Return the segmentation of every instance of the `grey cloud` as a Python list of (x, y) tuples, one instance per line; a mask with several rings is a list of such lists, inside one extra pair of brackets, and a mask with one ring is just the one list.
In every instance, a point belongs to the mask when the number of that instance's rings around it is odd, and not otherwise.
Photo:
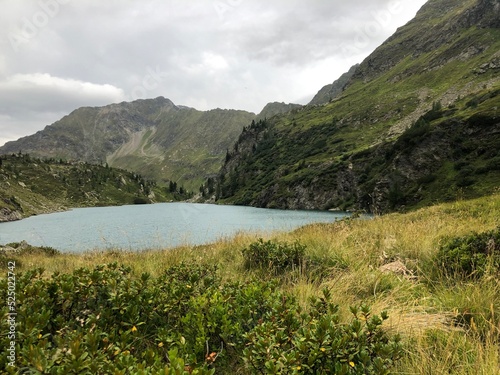
[(382, 29), (384, 25), (379, 26), (379, 33), (373, 26), (380, 19), (396, 24), (402, 15), (390, 13), (391, 5), (394, 1), (375, 1), (369, 2), (360, 0), (351, 2), (335, 2), (314, 1), (305, 3), (297, 1), (290, 2), (284, 16), (280, 17), (280, 9), (270, 14), (262, 10), (266, 15), (262, 21), (263, 28), (255, 28), (254, 33), (241, 33), (238, 44), (242, 54), (248, 54), (249, 58), (267, 60), (280, 65), (286, 64), (303, 65), (310, 64), (311, 60), (324, 59), (338, 52), (343, 44), (354, 43), (360, 33), (367, 34), (363, 36), (370, 41), (360, 49), (360, 53), (368, 53), (376, 47), (382, 41), (390, 35)]
[[(359, 62), (399, 26), (410, 19), (426, 0), (401, 0), (402, 12), (387, 25), (380, 26), (380, 32), (368, 35), (366, 43), (356, 44), (357, 35), (375, 19), (377, 12), (383, 12), (393, 0), (312, 0), (305, 2), (301, 0), (137, 0), (25, 0), (3, 2), (0, 18), (0, 138), (27, 135), (24, 124), (35, 124), (39, 115), (39, 128), (80, 106), (101, 105), (123, 98), (166, 96), (176, 103), (206, 109), (218, 107), (244, 109), (258, 112), (269, 101), (289, 101), (312, 94), (338, 77), (353, 64)], [(12, 78), (22, 76), (32, 76), (46, 74), (62, 83), (74, 82), (61, 91), (61, 87), (34, 86), (12, 87)], [(34, 22), (37, 14), (45, 10), (40, 4), (52, 4), (53, 14), (47, 14), (47, 22), (43, 26), (41, 17), (32, 36), (13, 48), (11, 41), (13, 35), (18, 35), (25, 21)], [(78, 83), (97, 90), (82, 90)], [(151, 77), (152, 71), (157, 73), (157, 79)]]

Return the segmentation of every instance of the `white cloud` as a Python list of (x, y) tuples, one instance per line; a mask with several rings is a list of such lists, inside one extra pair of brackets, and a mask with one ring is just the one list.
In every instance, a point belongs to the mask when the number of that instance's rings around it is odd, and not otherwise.
[(118, 100), (124, 97), (122, 90), (109, 84), (98, 84), (71, 79), (56, 77), (46, 73), (32, 73), (30, 74), (15, 74), (7, 78), (4, 82), (0, 82), (0, 89), (2, 92), (17, 91), (28, 91), (41, 89), (45, 92), (50, 92), (54, 94), (74, 95), (75, 97), (79, 96), (93, 100)]
[(0, 81), (0, 144), (33, 133), (47, 125), (56, 121), (74, 109), (84, 106), (100, 106), (122, 101), (125, 97), (123, 90), (108, 84), (98, 84), (71, 79), (55, 77), (45, 73), (33, 73), (29, 74), (15, 74)]
[(203, 55), (203, 62), (204, 66), (213, 71), (218, 70), (223, 70), (227, 68), (228, 68), (228, 63), (224, 57), (220, 55), (215, 54), (211, 52), (205, 52)]
[(184, 71), (191, 75), (216, 74), (228, 68), (229, 65), (226, 59), (221, 55), (211, 52), (203, 52), (200, 57), (198, 62), (190, 64), (188, 64), (184, 67)]
[(89, 105), (103, 105), (123, 100), (124, 96), (123, 90), (108, 84), (97, 84), (89, 82), (85, 82), (69, 78), (55, 77), (46, 73), (32, 73), (28, 74), (15, 74), (0, 82), (0, 109), (7, 112), (9, 108), (21, 108), (25, 111), (40, 111), (45, 112), (49, 111), (66, 109), (70, 104), (75, 107)]

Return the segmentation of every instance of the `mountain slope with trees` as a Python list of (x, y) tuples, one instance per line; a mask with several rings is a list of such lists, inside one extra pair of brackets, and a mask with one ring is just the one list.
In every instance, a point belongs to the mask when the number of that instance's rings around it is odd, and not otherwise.
[(210, 111), (199, 111), (189, 107), (177, 106), (167, 98), (159, 97), (155, 99), (139, 100), (130, 103), (126, 102), (100, 107), (89, 107), (79, 108), (43, 130), (0, 147), (0, 154), (27, 153), (35, 157), (52, 158), (102, 164), (106, 162), (111, 166), (134, 171), (165, 185), (172, 180), (191, 190), (198, 186), (206, 177), (217, 173), (227, 149), (234, 143), (243, 127), (255, 119), (255, 114), (244, 111), (215, 109)]
[(97, 165), (81, 162), (67, 162), (62, 160), (34, 158), (27, 154), (14, 154), (0, 157), (0, 222), (17, 220), (33, 215), (63, 210), (73, 207), (85, 207), (151, 203), (185, 199), (189, 196), (183, 187), (173, 182), (167, 187), (158, 186), (154, 181), (145, 178), (139, 174), (109, 167), (108, 165)]
[(330, 103), (320, 106), (309, 106), (271, 119), (259, 121), (246, 128), (228, 154), (213, 189), (216, 199), (221, 202), (267, 207), (317, 209), (361, 209), (373, 212), (383, 212), (432, 203), (488, 194), (500, 187), (500, 78), (500, 8), (495, 0), (471, 0), (460, 2), (441, 0), (430, 0), (418, 13), (414, 20), (401, 28), (362, 63), (346, 85), (342, 94)]

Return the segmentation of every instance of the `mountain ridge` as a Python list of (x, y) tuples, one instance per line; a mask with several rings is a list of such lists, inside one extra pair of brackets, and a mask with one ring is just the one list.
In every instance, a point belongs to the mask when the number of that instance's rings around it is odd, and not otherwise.
[(355, 73), (360, 64), (355, 64), (347, 72), (343, 74), (336, 80), (331, 84), (324, 86), (313, 98), (307, 105), (319, 105), (326, 104), (338, 97), (344, 90), (346, 86)]
[(0, 148), (2, 154), (16, 153), (20, 151), (39, 157), (81, 161), (100, 164), (107, 163), (112, 166), (142, 173), (146, 177), (165, 183), (173, 180), (191, 189), (195, 189), (206, 176), (216, 173), (219, 168), (226, 150), (237, 138), (242, 128), (248, 124), (255, 118), (255, 114), (245, 111), (216, 109), (208, 111), (201, 111), (185, 106), (177, 106), (170, 100), (163, 97), (152, 99), (144, 99), (131, 102), (116, 103), (101, 107), (81, 107), (34, 134), (6, 144)]
[(297, 111), (262, 121), (243, 133), (229, 155), (218, 176), (215, 197), (219, 202), (281, 208), (333, 209), (361, 209), (372, 212), (384, 212), (465, 197), (473, 197), (490, 193), (500, 185), (499, 165), (500, 133), (499, 105), (500, 33), (497, 20), (500, 10), (497, 0), (469, 0), (461, 3), (445, 0), (431, 0), (417, 13), (416, 17), (392, 36), (361, 63), (338, 97), (330, 103), (317, 106), (307, 106)]
[(141, 173), (164, 184), (175, 181), (194, 191), (209, 176), (216, 175), (227, 151), (235, 142), (243, 127), (247, 126), (255, 119), (275, 116), (302, 107), (300, 104), (268, 103), (258, 115), (242, 110), (216, 108), (204, 112), (191, 107), (175, 104), (169, 99), (162, 97), (151, 99), (142, 99), (131, 102), (115, 103), (98, 107), (79, 107), (57, 121), (34, 134), (9, 142), (0, 147), (0, 154), (27, 153), (35, 157), (60, 159), (74, 161), (82, 161), (97, 164), (107, 163), (111, 166)]

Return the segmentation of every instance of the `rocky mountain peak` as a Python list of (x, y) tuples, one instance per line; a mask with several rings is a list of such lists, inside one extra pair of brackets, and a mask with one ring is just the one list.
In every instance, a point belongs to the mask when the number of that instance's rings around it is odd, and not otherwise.
[[(498, 28), (500, 24), (500, 0), (467, 0), (463, 1), (449, 0), (430, 0), (421, 8), (414, 19), (401, 28), (366, 59), (362, 63), (354, 75), (352, 79), (361, 79), (366, 82), (370, 81), (392, 68), (408, 57), (417, 58), (423, 54), (438, 50), (442, 46), (449, 44), (455, 44), (455, 50), (465, 50), (472, 46), (479, 53), (489, 47), (488, 45), (474, 45), (476, 41), (471, 40), (467, 46), (467, 40), (462, 40), (458, 45), (455, 41), (460, 34), (471, 28)], [(429, 59), (430, 64), (434, 63)]]
[(287, 104), (283, 102), (273, 102), (267, 104), (257, 116), (257, 119), (261, 119), (270, 118), (276, 115), (288, 113), (294, 109), (297, 109), (303, 106), (299, 104), (295, 104), (291, 103)]

